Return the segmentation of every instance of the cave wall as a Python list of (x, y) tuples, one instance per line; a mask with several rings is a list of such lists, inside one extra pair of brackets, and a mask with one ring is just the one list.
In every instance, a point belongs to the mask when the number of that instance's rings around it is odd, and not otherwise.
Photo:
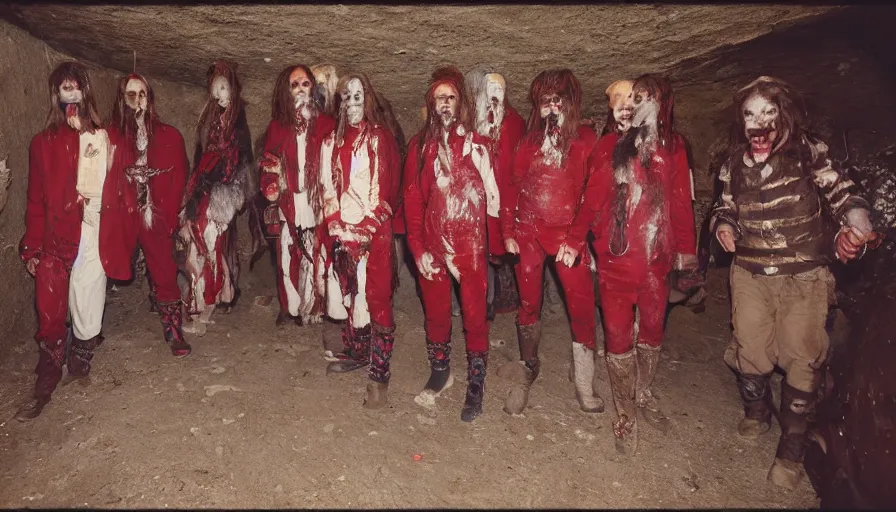
[(696, 165), (696, 186), (699, 191), (711, 191), (712, 181), (708, 168), (710, 147), (720, 136), (726, 137), (733, 117), (732, 95), (760, 75), (770, 75), (785, 80), (801, 92), (806, 102), (811, 128), (827, 142), (835, 159), (844, 159), (843, 130), (849, 129), (850, 156), (855, 161), (868, 159), (896, 141), (896, 58), (888, 41), (892, 41), (892, 27), (896, 19), (896, 7), (857, 6), (813, 23), (774, 32), (751, 41), (716, 52), (708, 58), (687, 61), (668, 70), (676, 93), (675, 121), (678, 127), (690, 140)]
[[(9, 347), (31, 342), (36, 325), (33, 303), (33, 280), (26, 272), (18, 254), (18, 244), (24, 232), (24, 213), (26, 198), (28, 167), (28, 148), (32, 137), (43, 128), (48, 105), (47, 78), (57, 64), (72, 57), (54, 50), (44, 43), (5, 21), (0, 21), (0, 159), (9, 153), (8, 166), (13, 170), (9, 201), (0, 216), (0, 335), (0, 357)], [(194, 127), (204, 102), (204, 89), (158, 80), (148, 77), (156, 95), (158, 110), (164, 120), (178, 128), (184, 135), (188, 149), (194, 142)], [(104, 117), (110, 114), (118, 80), (124, 73), (85, 63), (89, 68), (99, 110)]]

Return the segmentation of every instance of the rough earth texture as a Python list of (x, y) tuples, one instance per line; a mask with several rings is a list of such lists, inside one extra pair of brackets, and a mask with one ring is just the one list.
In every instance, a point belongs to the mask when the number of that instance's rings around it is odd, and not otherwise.
[[(26, 399), (33, 380), (34, 348), (22, 346), (0, 366), (0, 448), (0, 507), (229, 508), (418, 508), (808, 508), (818, 503), (807, 479), (795, 492), (780, 491), (765, 480), (778, 437), (777, 426), (757, 441), (742, 441), (734, 433), (741, 411), (734, 380), (720, 359), (729, 335), (725, 270), (712, 271), (706, 313), (697, 316), (684, 307), (673, 310), (655, 388), (673, 424), (667, 435), (643, 426), (638, 456), (629, 462), (615, 454), (610, 411), (593, 416), (579, 411), (569, 373), (571, 337), (563, 308), (546, 308), (541, 371), (524, 414), (515, 418), (500, 410), (511, 383), (494, 375), (498, 365), (518, 357), (513, 315), (500, 315), (492, 327), (492, 349), (483, 416), (470, 425), (459, 420), (465, 387), (460, 379), (428, 411), (412, 401), (428, 377), (420, 303), (406, 270), (395, 303), (397, 327), (389, 407), (374, 412), (361, 408), (366, 379), (362, 372), (327, 377), (321, 342), (322, 326), (273, 328), (277, 299), (265, 308), (246, 302), (212, 326), (187, 359), (175, 360), (161, 340), (157, 315), (148, 312), (144, 290), (127, 287), (109, 301), (104, 344), (97, 350), (91, 384), (72, 383), (59, 389), (39, 420), (26, 425), (10, 419), (16, 407)], [(274, 279), (262, 261), (244, 291), (247, 297), (270, 292)], [(461, 321), (455, 318), (453, 371), (458, 378), (464, 373)], [(600, 364), (600, 393), (612, 408), (605, 366)]]

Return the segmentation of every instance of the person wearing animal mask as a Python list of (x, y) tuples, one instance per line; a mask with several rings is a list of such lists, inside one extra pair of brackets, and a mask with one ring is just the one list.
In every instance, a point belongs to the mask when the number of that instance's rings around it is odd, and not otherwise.
[(152, 292), (163, 328), (163, 337), (176, 358), (190, 355), (191, 348), (184, 338), (182, 324), (183, 309), (180, 290), (177, 284), (177, 271), (174, 236), (179, 226), (178, 216), (183, 199), (189, 165), (183, 137), (177, 129), (161, 121), (157, 113), (153, 91), (146, 79), (138, 74), (129, 74), (119, 80), (109, 128), (110, 139), (123, 158), (115, 163), (122, 165), (137, 203), (137, 242), (144, 253)]
[[(648, 74), (637, 78), (632, 87), (633, 116), (631, 126), (626, 132), (612, 131), (600, 138), (589, 159), (589, 174), (584, 201), (576, 216), (564, 247), (560, 251), (564, 259), (573, 258), (582, 252), (589, 224), (596, 235), (593, 248), (598, 260), (599, 286), (604, 323), (607, 367), (617, 418), (613, 427), (618, 452), (630, 455), (637, 450), (637, 414), (664, 431), (669, 426), (668, 419), (661, 412), (650, 388), (657, 370), (664, 333), (664, 320), (669, 291), (669, 275), (672, 269), (696, 269), (696, 243), (688, 161), (683, 137), (676, 132), (672, 123), (674, 99), (670, 82), (664, 77)], [(637, 338), (634, 327), (634, 305), (639, 311)]]
[(405, 165), (404, 192), (407, 240), (419, 272), (425, 318), (426, 344), (431, 373), (423, 391), (414, 399), (419, 405), (430, 406), (441, 392), (450, 387), (453, 381), (449, 365), (451, 346), (451, 277), (459, 281), (467, 354), (467, 389), (460, 419), (469, 422), (481, 415), (489, 349), (489, 325), (486, 308), (488, 251), (486, 233), (487, 216), (498, 217), (500, 198), (486, 140), (473, 131), (475, 120), (465, 87), (463, 75), (453, 65), (434, 70), (426, 95), (427, 119), (421, 131), (411, 140)]
[(858, 258), (881, 240), (871, 225), (868, 202), (857, 195), (856, 187), (846, 173), (833, 167), (826, 144), (806, 131), (806, 110), (798, 93), (789, 84), (777, 78), (761, 76), (737, 92), (734, 97), (735, 116), (727, 158), (718, 175), (724, 187), (710, 226), (725, 251), (734, 253), (730, 276), (734, 337), (723, 358), (735, 373), (744, 408), (744, 417), (736, 429), (741, 436), (755, 438), (769, 430), (772, 413), (771, 376), (776, 365), (787, 374), (782, 382), (779, 420), (781, 435), (768, 479), (776, 484), (792, 490), (802, 478), (802, 460), (807, 442), (807, 416), (813, 408), (820, 383), (820, 371), (828, 353), (829, 339), (824, 326), (835, 283), (828, 266), (837, 259), (844, 263)]
[(239, 82), (234, 64), (219, 60), (207, 70), (208, 97), (198, 124), (193, 170), (188, 180), (178, 239), (183, 260), (179, 262), (191, 279), (185, 302), (192, 319), (185, 328), (187, 332), (203, 334), (218, 303), (231, 307), (239, 295), (238, 282), (240, 265), (236, 241), (236, 216), (257, 189), (254, 180), (252, 144)]
[(504, 244), (508, 253), (520, 255), (516, 269), (520, 298), (517, 326), (521, 361), (508, 363), (499, 369), (499, 374), (511, 377), (515, 384), (505, 402), (505, 412), (520, 414), (527, 404), (529, 389), (540, 372), (538, 350), (541, 339), (541, 313), (545, 263), (548, 257), (555, 259), (559, 278), (564, 290), (573, 334), (574, 380), (581, 409), (587, 412), (603, 412), (604, 404), (593, 385), (596, 331), (593, 278), (587, 250), (565, 258), (560, 250), (567, 241), (567, 234), (583, 196), (587, 177), (587, 159), (597, 139), (592, 128), (580, 125), (581, 86), (570, 69), (554, 69), (540, 72), (531, 84), (529, 98), (532, 106), (526, 135), (516, 152), (511, 173), (504, 182), (501, 207)]
[[(35, 302), (38, 324), (35, 340), (39, 348), (39, 360), (35, 370), (37, 377), (31, 401), (17, 411), (16, 418), (22, 422), (39, 417), (62, 377), (62, 367), (67, 366), (69, 377), (88, 377), (95, 348), (103, 342), (102, 323), (108, 278), (126, 280), (132, 276), (131, 257), (134, 250), (134, 205), (121, 168), (111, 164), (121, 151), (114, 148), (97, 112), (91, 81), (86, 68), (78, 62), (62, 62), (49, 75), (49, 111), (44, 129), (33, 137), (30, 145), (28, 186), (25, 216), (25, 233), (19, 245), (19, 252), (28, 272), (35, 278)], [(66, 318), (71, 315), (71, 332), (66, 328)], [(71, 336), (71, 346), (66, 358), (66, 341)]]
[(330, 116), (336, 117), (338, 113), (335, 107), (337, 91), (337, 87), (339, 79), (335, 66), (328, 64), (319, 64), (310, 67), (314, 77), (315, 83), (314, 89), (312, 95), (317, 103), (320, 110)]
[(321, 322), (324, 310), (325, 286), (321, 248), (321, 238), (324, 234), (322, 193), (320, 175), (320, 152), (323, 139), (335, 128), (335, 121), (330, 115), (320, 112), (313, 98), (314, 76), (306, 65), (293, 65), (283, 69), (276, 80), (272, 100), (272, 118), (266, 131), (260, 163), (260, 187), (267, 200), (278, 203), (280, 222), (275, 228), (281, 231), (276, 249), (278, 254), (278, 293), (281, 310), (276, 322), (279, 326), (293, 317), (298, 325)]
[[(514, 153), (526, 129), (526, 122), (511, 105), (506, 95), (506, 82), (504, 76), (485, 66), (480, 66), (467, 73), (466, 82), (475, 108), (477, 133), (488, 140), (494, 169), (499, 188), (503, 190), (503, 182), (509, 180), (512, 170)], [(488, 298), (489, 318), (493, 319), (496, 313), (505, 313), (517, 309), (519, 301), (513, 270), (513, 266), (505, 252), (500, 221), (490, 218), (488, 228), (490, 263), (488, 270)]]
[(341, 353), (326, 353), (330, 363), (327, 371), (340, 373), (368, 367), (369, 382), (364, 406), (378, 409), (386, 404), (395, 325), (392, 311), (393, 270), (392, 215), (394, 202), (393, 173), (400, 172), (401, 161), (396, 142), (377, 110), (375, 93), (367, 77), (360, 73), (348, 73), (338, 83), (336, 104), (339, 114), (337, 128), (324, 140), (321, 156), (321, 176), (323, 192), (324, 220), (329, 236), (326, 240), (327, 313), (330, 318), (344, 321), (342, 337), (345, 347)]

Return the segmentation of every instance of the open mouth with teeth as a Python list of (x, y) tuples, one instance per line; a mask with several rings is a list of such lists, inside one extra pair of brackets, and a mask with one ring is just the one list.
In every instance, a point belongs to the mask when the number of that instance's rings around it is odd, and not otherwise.
[(754, 129), (748, 130), (748, 132), (751, 148), (752, 155), (764, 155), (770, 152), (776, 133), (772, 128), (765, 128), (763, 129)]

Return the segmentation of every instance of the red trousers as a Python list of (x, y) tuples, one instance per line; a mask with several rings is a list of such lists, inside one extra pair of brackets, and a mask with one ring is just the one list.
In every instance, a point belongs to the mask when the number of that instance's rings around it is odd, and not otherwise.
[(664, 320), (669, 294), (668, 271), (657, 269), (632, 269), (628, 266), (607, 268), (606, 265), (599, 267), (599, 282), (607, 353), (622, 354), (631, 350), (636, 342), (633, 338), (634, 306), (639, 307), (640, 317), (637, 342), (655, 347), (661, 346), (664, 335)]
[[(586, 262), (580, 261), (570, 268), (560, 262), (556, 264), (557, 274), (564, 291), (574, 340), (594, 350), (596, 331), (594, 286), (590, 268)], [(544, 290), (544, 269), (545, 261), (548, 256), (556, 256), (556, 251), (551, 255), (535, 236), (520, 236), (516, 239), (520, 248), (520, 260), (515, 269), (519, 291), (520, 302), (518, 321), (521, 326), (531, 325), (540, 319)]]
[[(482, 252), (455, 256), (453, 262), (460, 275), (460, 297), (467, 352), (483, 352), (488, 350), (489, 324), (487, 320), (487, 256), (483, 247)], [(450, 342), (452, 322), (451, 311), (452, 279), (443, 255), (433, 253), (440, 270), (430, 281), (420, 275), (419, 279), (425, 314), (425, 328), (427, 336), (432, 342), (439, 343)]]
[(168, 233), (162, 228), (147, 229), (141, 222), (138, 234), (138, 243), (144, 254), (147, 267), (158, 303), (165, 303), (180, 300), (181, 296), (180, 290), (177, 284), (177, 266), (174, 255), (174, 240), (173, 235)]
[(370, 243), (366, 274), (366, 298), (372, 322), (380, 326), (390, 328), (395, 327), (392, 302), (393, 282), (393, 267), (392, 256), (394, 249), (392, 237), (392, 227), (390, 222), (386, 222), (378, 230)]
[(49, 254), (43, 253), (40, 257), (35, 279), (35, 303), (38, 315), (38, 330), (34, 338), (39, 344), (42, 342), (48, 345), (54, 345), (61, 341), (63, 351), (67, 332), (66, 322), (69, 304), (69, 282), (71, 271), (62, 260)]

